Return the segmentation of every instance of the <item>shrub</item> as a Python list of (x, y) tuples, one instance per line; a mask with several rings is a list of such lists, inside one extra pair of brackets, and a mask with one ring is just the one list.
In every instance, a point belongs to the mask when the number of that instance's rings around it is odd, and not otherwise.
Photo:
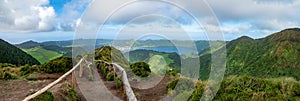
[(115, 79), (116, 84), (116, 88), (120, 88), (122, 85), (122, 84), (121, 80), (117, 77)]
[(170, 89), (174, 90), (174, 88), (176, 92), (179, 93), (181, 92), (188, 91), (192, 90), (194, 87), (194, 83), (192, 79), (183, 78), (179, 78), (181, 79), (176, 78), (167, 85), (167, 88)]
[(175, 87), (179, 80), (180, 79), (174, 79), (174, 80), (170, 82), (167, 86), (168, 89), (170, 89), (174, 90)]
[(174, 101), (187, 101), (190, 97), (192, 93), (192, 91), (185, 91), (183, 92), (182, 92), (176, 96), (174, 97)]
[(2, 78), (0, 78), (4, 80), (17, 79), (17, 76), (16, 76), (11, 73), (7, 71), (2, 74)]
[(64, 94), (64, 95), (68, 96), (63, 98), (66, 98), (63, 100), (68, 101), (76, 101), (77, 99), (77, 94), (74, 88), (71, 83), (67, 82), (64, 82), (63, 85), (64, 88), (62, 89)]
[(72, 68), (73, 66), (72, 62), (72, 58), (70, 57), (63, 56), (61, 57), (60, 57), (45, 63), (41, 66), (41, 70), (45, 72), (46, 73), (55, 73), (62, 72), (66, 72)]
[(177, 73), (176, 72), (172, 70), (168, 70), (165, 75), (166, 76), (176, 76)]
[(15, 67), (17, 66), (12, 64), (6, 63), (0, 63), (0, 68), (9, 67)]
[(21, 66), (20, 73), (21, 76), (31, 73), (36, 72), (40, 72), (39, 67), (37, 65), (29, 66), (27, 63), (25, 66)]
[(47, 91), (42, 94), (38, 96), (33, 99), (29, 100), (32, 101), (54, 101), (54, 94), (53, 96), (52, 92)]
[(130, 67), (134, 74), (138, 76), (145, 77), (149, 76), (151, 72), (151, 69), (150, 69), (148, 64), (144, 62), (138, 62), (131, 64)]
[(111, 72), (106, 75), (106, 80), (111, 81), (115, 80), (114, 79), (114, 73)]

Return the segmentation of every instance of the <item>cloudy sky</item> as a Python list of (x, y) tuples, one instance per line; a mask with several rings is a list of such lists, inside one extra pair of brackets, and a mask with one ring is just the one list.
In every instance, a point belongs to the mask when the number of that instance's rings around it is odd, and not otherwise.
[[(100, 30), (99, 38), (106, 38), (113, 39), (120, 31), (120, 29), (127, 29), (120, 36), (125, 39), (131, 39), (132, 36), (150, 29), (154, 30), (159, 28), (167, 33), (172, 33), (181, 32), (180, 28), (184, 29), (192, 39), (200, 40), (205, 39), (205, 30), (209, 30), (213, 31), (219, 28), (222, 30), (225, 40), (231, 40), (244, 35), (254, 38), (259, 38), (264, 37), (278, 31), (288, 28), (300, 27), (300, 0), (207, 0), (202, 3), (184, 2), (179, 5), (173, 5), (161, 2), (154, 2), (150, 1), (133, 3), (117, 9), (110, 17), (104, 25), (103, 29)], [(39, 41), (40, 42), (50, 40), (72, 40), (77, 27), (81, 22), (81, 18), (84, 13), (91, 2), (91, 0), (0, 0), (0, 38), (1, 38), (12, 43), (17, 43), (29, 40)], [(102, 6), (96, 8), (93, 12), (98, 17), (102, 17), (101, 9), (105, 9), (108, 7)], [(186, 7), (190, 8), (200, 13), (192, 15), (184, 10)], [(172, 39), (182, 39), (182, 36), (174, 34)], [(108, 4), (112, 4), (116, 2), (125, 1), (123, 0), (110, 0)], [(207, 11), (216, 16), (206, 16)], [(194, 20), (194, 18), (199, 19), (200, 25)], [(218, 21), (219, 25), (213, 24), (214, 21)]]

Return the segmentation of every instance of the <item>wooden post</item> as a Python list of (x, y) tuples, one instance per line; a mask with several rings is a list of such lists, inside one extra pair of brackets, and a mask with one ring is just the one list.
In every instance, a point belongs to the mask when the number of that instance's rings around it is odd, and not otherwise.
[(114, 77), (114, 81), (116, 77), (116, 73), (114, 65), (112, 65), (113, 69)]
[(73, 71), (72, 74), (72, 83), (73, 87), (76, 87), (76, 82), (75, 71)]
[(81, 62), (80, 64), (79, 77), (82, 77), (83, 71), (83, 67)]

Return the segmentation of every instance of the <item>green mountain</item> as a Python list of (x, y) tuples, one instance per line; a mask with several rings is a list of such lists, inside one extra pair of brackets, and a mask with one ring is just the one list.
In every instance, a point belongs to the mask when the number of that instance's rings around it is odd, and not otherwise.
[(108, 46), (104, 46), (102, 47), (97, 49), (96, 48), (94, 52), (95, 56), (95, 59), (98, 60), (103, 60), (103, 61), (116, 63), (120, 65), (125, 68), (129, 68), (129, 63), (125, 57), (123, 55), (121, 51), (113, 47)]
[[(293, 77), (300, 81), (300, 28), (294, 28), (292, 29), (287, 29), (273, 34), (264, 38), (254, 40), (254, 39), (244, 36), (230, 42), (226, 46), (227, 52), (226, 69), (225, 76), (234, 75), (247, 75), (256, 77), (269, 78), (273, 78), (285, 76), (289, 77)], [(206, 80), (208, 76), (210, 69), (210, 65), (211, 53), (202, 55), (200, 58), (201, 62), (200, 78)]]
[(40, 46), (40, 43), (30, 40), (31, 41), (26, 41), (26, 42), (19, 44), (14, 45), (16, 46), (23, 49), (28, 49)]
[(0, 54), (1, 58), (0, 59), (0, 63), (9, 63), (17, 65), (23, 65), (27, 64), (31, 65), (40, 64), (36, 59), (24, 52), (20, 49), (16, 47), (1, 39), (0, 40)]

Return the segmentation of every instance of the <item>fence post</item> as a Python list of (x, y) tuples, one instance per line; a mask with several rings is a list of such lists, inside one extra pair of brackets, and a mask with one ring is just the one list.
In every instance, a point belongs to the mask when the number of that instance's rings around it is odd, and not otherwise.
[(79, 77), (82, 77), (83, 71), (82, 61), (80, 64)]
[(76, 82), (75, 71), (73, 71), (72, 74), (72, 83), (73, 87), (76, 87)]

